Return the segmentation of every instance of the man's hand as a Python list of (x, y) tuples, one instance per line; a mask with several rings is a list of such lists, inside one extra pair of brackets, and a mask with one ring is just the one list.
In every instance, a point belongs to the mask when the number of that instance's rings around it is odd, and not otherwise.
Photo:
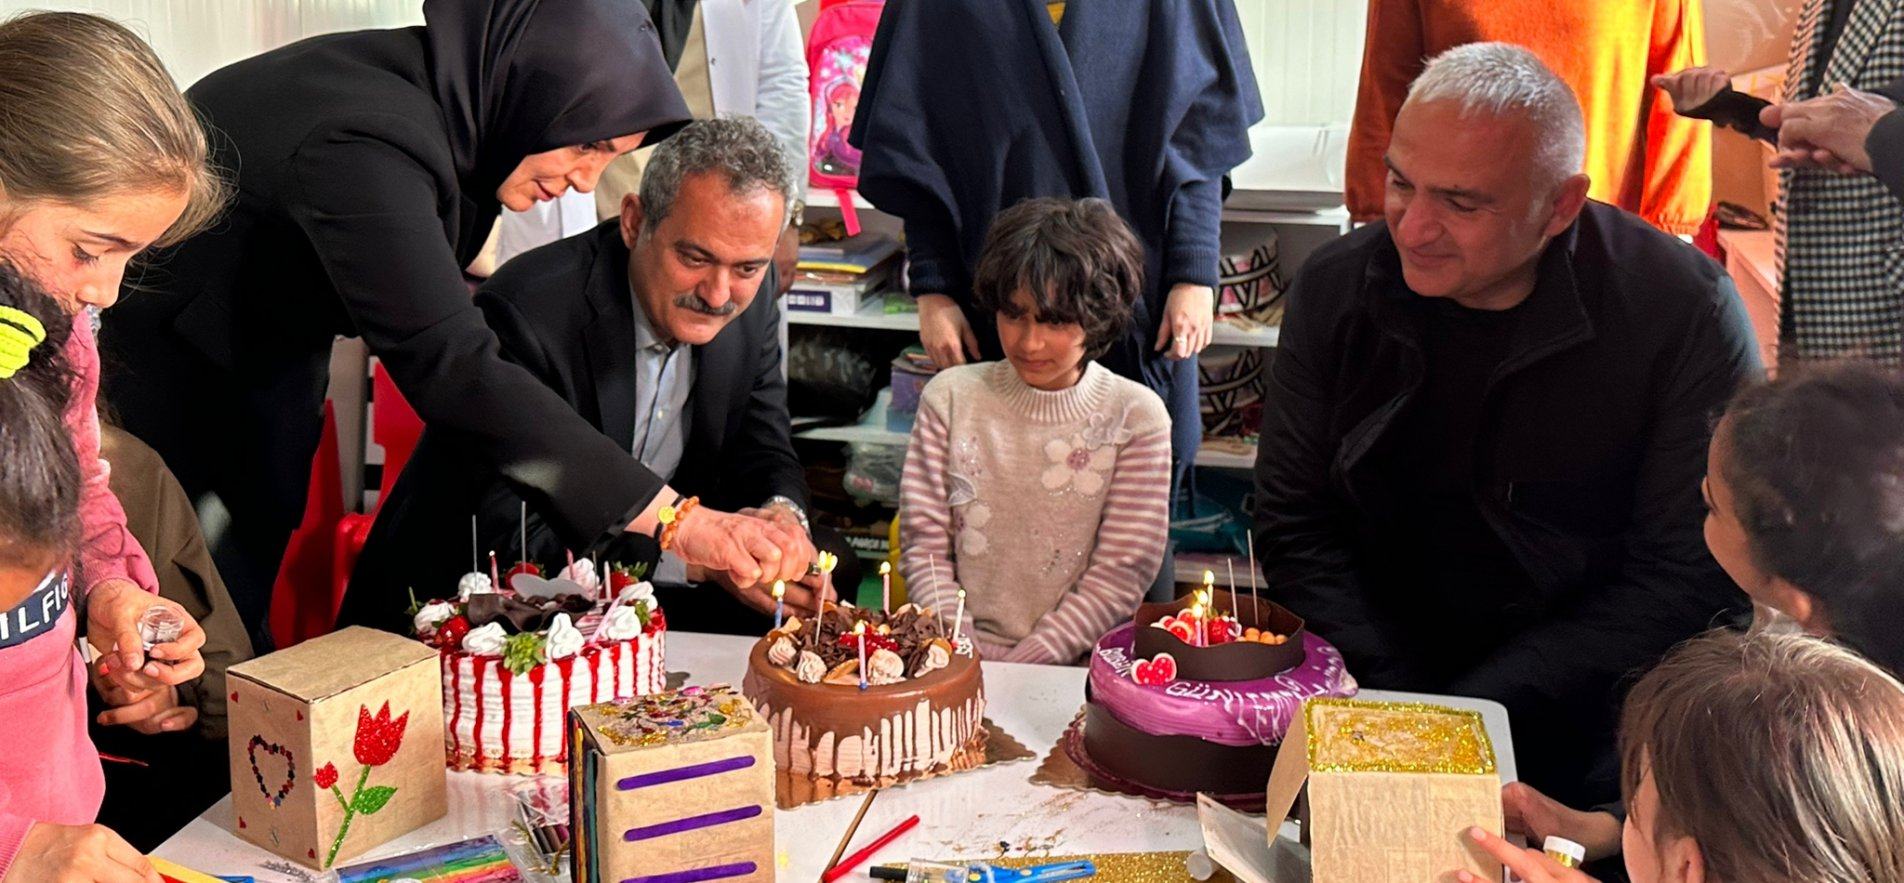
[(1557, 835), (1581, 844), (1586, 850), (1587, 860), (1594, 861), (1617, 854), (1621, 847), (1622, 825), (1613, 815), (1602, 812), (1588, 812), (1571, 809), (1522, 782), (1505, 785), (1502, 791), (1503, 806), (1507, 833), (1524, 835), (1529, 842), (1540, 843), (1548, 836)]
[(1769, 107), (1761, 113), (1761, 121), (1779, 130), (1778, 156), (1771, 163), (1773, 168), (1823, 169), (1842, 174), (1871, 173), (1873, 169), (1866, 145), (1870, 132), (1879, 120), (1897, 108), (1897, 104), (1885, 96), (1849, 88), (1841, 83), (1829, 94), (1803, 101)]
[(776, 247), (773, 258), (778, 282), (776, 297), (785, 295), (794, 283), (797, 272), (799, 241), (799, 233), (797, 228), (790, 226), (784, 229)]
[(1211, 343), (1214, 318), (1214, 293), (1211, 287), (1180, 283), (1173, 286), (1169, 293), (1155, 346), (1156, 351), (1168, 351), (1169, 358), (1182, 360), (1198, 354)]
[[(88, 639), (101, 655), (102, 673), (126, 690), (141, 692), (188, 682), (202, 675), (204, 664), (200, 651), (206, 639), (203, 629), (183, 608), (173, 602), (147, 592), (128, 580), (111, 579), (93, 586), (87, 597)], [(170, 607), (185, 624), (178, 640), (152, 647), (149, 661), (144, 651), (138, 621), (149, 607)]]
[(973, 361), (980, 359), (980, 347), (976, 334), (955, 301), (943, 294), (923, 293), (914, 296), (919, 315), (921, 342), (936, 367), (941, 369), (966, 364), (968, 354)]
[(745, 588), (760, 584), (770, 586), (774, 580), (795, 580), (804, 575), (813, 554), (811, 544), (804, 532), (767, 520), (698, 507), (685, 515), (679, 523), (671, 550), (686, 563), (710, 572), (724, 572), (737, 588)]
[[(758, 582), (745, 586), (737, 585), (728, 573), (689, 566), (687, 573), (688, 583), (715, 582), (752, 610), (770, 615), (776, 606), (771, 591), (771, 581)], [(787, 581), (783, 598), (784, 612), (787, 616), (799, 616), (803, 619), (811, 619), (815, 610), (815, 598), (822, 591), (823, 579), (820, 575), (804, 576), (797, 582)], [(826, 601), (837, 601), (839, 595), (836, 591), (825, 594)]]
[(1703, 106), (1730, 86), (1731, 75), (1722, 70), (1710, 67), (1694, 67), (1669, 74), (1653, 76), (1651, 84), (1665, 91), (1671, 100), (1673, 109), (1680, 114)]
[[(1469, 828), (1469, 837), (1479, 848), (1499, 861), (1526, 883), (1597, 883), (1595, 879), (1581, 871), (1564, 867), (1541, 851), (1517, 847), (1503, 839), (1479, 828)], [(1456, 878), (1463, 883), (1494, 883), (1462, 869), (1456, 873)]]
[(147, 859), (112, 830), (100, 825), (65, 825), (37, 822), (27, 829), (17, 854), (2, 880), (6, 883), (162, 883), (162, 879)]
[(197, 720), (198, 712), (194, 707), (180, 705), (176, 686), (162, 685), (147, 691), (128, 690), (101, 672), (99, 663), (110, 657), (103, 657), (88, 668), (92, 684), (103, 700), (111, 707), (96, 718), (101, 726), (125, 725), (145, 735), (189, 729)]

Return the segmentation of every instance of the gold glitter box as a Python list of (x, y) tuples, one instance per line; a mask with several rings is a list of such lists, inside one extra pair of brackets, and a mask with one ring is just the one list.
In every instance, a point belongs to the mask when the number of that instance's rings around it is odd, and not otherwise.
[(1503, 830), (1499, 780), (1493, 748), (1479, 713), (1431, 705), (1339, 699), (1306, 700), (1274, 765), (1266, 791), (1269, 818), (1287, 817), (1307, 788), (1301, 823), (1310, 847), (1314, 881), (1442, 880), (1462, 868), (1488, 879), (1501, 879), (1501, 868), (1465, 835), (1474, 825), (1498, 834)]

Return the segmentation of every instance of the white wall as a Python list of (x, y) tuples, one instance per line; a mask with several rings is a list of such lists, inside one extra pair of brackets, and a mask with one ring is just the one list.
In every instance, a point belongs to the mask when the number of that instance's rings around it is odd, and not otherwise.
[(225, 64), (310, 35), (347, 30), (421, 24), (421, 0), (65, 0), (58, 2), (23, 0), (0, 0), (0, 16), (36, 9), (59, 9), (100, 13), (128, 25), (151, 42), (182, 87)]

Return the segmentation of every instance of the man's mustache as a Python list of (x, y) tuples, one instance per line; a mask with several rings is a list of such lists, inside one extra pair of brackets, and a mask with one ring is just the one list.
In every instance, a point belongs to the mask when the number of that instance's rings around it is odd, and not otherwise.
[(725, 317), (730, 315), (737, 309), (737, 304), (731, 301), (719, 307), (712, 306), (696, 295), (691, 293), (678, 296), (673, 303), (678, 308), (685, 309), (705, 315), (716, 317)]

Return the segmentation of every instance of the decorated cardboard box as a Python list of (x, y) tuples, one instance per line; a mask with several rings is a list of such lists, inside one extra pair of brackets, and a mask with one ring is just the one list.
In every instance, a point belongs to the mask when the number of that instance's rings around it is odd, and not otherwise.
[(575, 833), (572, 870), (574, 883), (679, 883), (683, 881), (774, 881), (774, 773), (771, 732), (746, 698), (727, 686), (699, 687), (572, 709), (569, 722), (572, 827)]
[[(1307, 700), (1278, 754), (1267, 788), (1267, 810), (1271, 820), (1286, 817), (1307, 784), (1307, 817), (1302, 820), (1311, 851), (1313, 880), (1317, 883), (1355, 883), (1367, 881), (1452, 881), (1456, 870), (1465, 869), (1486, 879), (1501, 880), (1502, 868), (1475, 845), (1465, 832), (1475, 825), (1500, 835), (1503, 825), (1499, 781), (1494, 753), (1479, 713), (1423, 704), (1323, 698)], [(1273, 847), (1278, 825), (1268, 826)]]
[(327, 869), (446, 814), (446, 782), (440, 673), (436, 651), (412, 639), (354, 626), (229, 668), (229, 736), (236, 835), (272, 852), (314, 868)]

